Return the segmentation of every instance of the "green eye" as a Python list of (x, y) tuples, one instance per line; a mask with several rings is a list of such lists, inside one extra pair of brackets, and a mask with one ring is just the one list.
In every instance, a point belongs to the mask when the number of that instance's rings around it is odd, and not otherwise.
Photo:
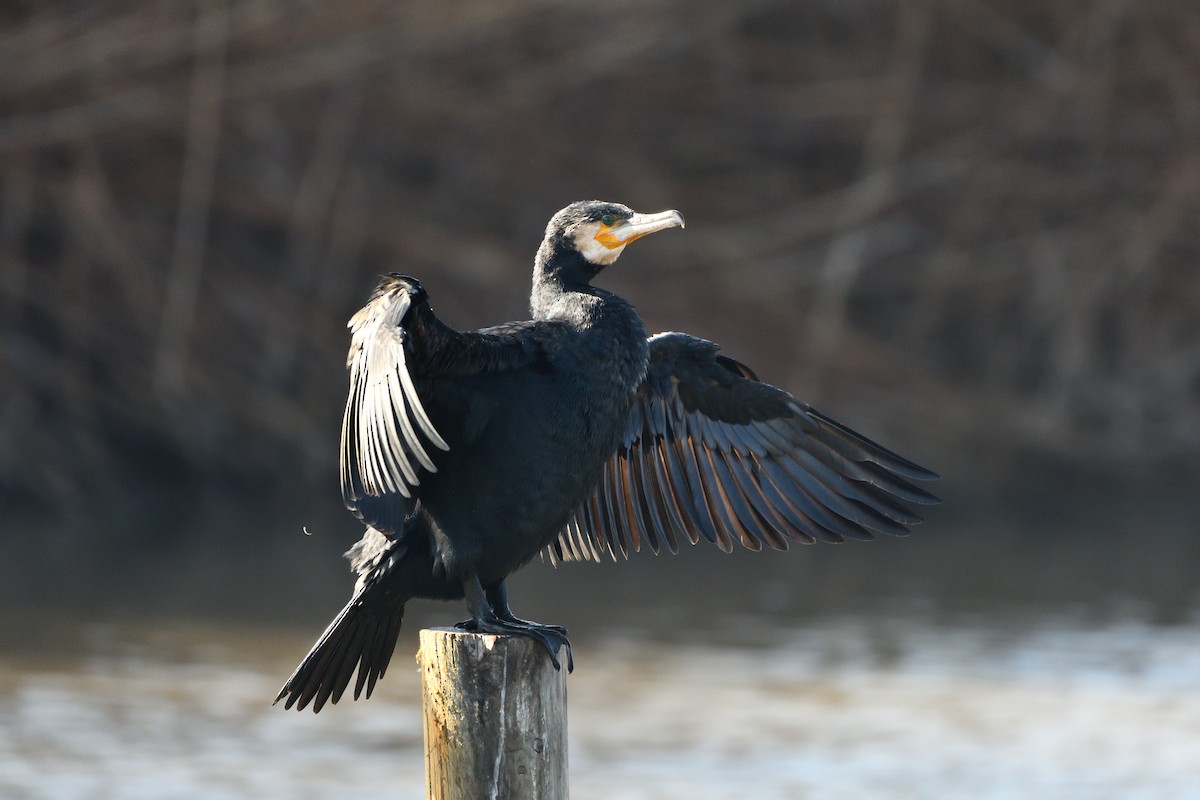
[(610, 214), (606, 214), (600, 219), (604, 226), (608, 227), (612, 227), (615, 223), (615, 219), (614, 215)]

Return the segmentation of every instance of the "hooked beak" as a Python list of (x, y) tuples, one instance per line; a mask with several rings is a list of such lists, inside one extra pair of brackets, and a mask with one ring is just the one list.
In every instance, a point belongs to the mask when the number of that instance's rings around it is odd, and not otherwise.
[(674, 227), (685, 227), (684, 219), (681, 213), (675, 210), (669, 210), (652, 214), (635, 213), (627, 220), (611, 228), (605, 229), (596, 234), (595, 239), (608, 249), (620, 248), (635, 240), (652, 233)]

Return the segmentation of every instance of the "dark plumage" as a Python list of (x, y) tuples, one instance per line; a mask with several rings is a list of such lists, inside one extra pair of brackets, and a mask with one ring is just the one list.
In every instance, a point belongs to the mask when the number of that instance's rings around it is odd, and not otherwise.
[(535, 260), (530, 321), (458, 333), (437, 320), (418, 281), (396, 273), (384, 278), (365, 307), (351, 318), (350, 389), (342, 431), (341, 480), (345, 504), (369, 528), (347, 555), (358, 578), (355, 593), (278, 694), (288, 708), (337, 702), (357, 669), (354, 696), (369, 695), (393, 653), (406, 601), (412, 598), (466, 599), (472, 619), (459, 625), (471, 630), (528, 635), (544, 644), (556, 666), (561, 646), (571, 655), (565, 629), (518, 620), (509, 609), (504, 579), (542, 551), (555, 561), (625, 555), (647, 543), (655, 552), (705, 538), (728, 552), (736, 541), (751, 549), (785, 549), (790, 541), (870, 539), (875, 531), (900, 535), (920, 520), (903, 503), (936, 503), (938, 499), (908, 482), (938, 477), (798, 402), (704, 340), (676, 332), (649, 337), (632, 305), (589, 282), (635, 238), (684, 223), (677, 211), (642, 216), (621, 205), (591, 201), (572, 204), (551, 218)]

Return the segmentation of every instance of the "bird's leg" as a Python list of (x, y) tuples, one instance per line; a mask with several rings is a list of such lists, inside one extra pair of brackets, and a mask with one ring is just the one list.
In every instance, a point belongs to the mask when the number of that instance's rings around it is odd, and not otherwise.
[(563, 629), (556, 626), (550, 626), (519, 620), (512, 616), (504, 596), (503, 610), (509, 618), (505, 619), (496, 613), (489, 596), (476, 576), (472, 575), (464, 579), (464, 590), (471, 618), (455, 626), (468, 631), (505, 635), (518, 635), (530, 637), (541, 643), (547, 650), (556, 669), (562, 668), (557, 655), (561, 647), (566, 646), (568, 657), (568, 672), (573, 671), (573, 657), (570, 643)]
[(516, 617), (509, 607), (506, 581), (502, 580), (486, 588), (485, 593), (487, 599), (496, 616), (502, 620), (515, 624), (538, 628), (542, 628), (553, 631), (565, 637), (569, 634), (565, 627), (553, 625), (543, 625)]

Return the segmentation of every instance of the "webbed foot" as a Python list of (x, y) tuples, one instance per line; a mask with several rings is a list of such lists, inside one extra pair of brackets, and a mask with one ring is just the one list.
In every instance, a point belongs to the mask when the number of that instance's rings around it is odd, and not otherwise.
[(561, 669), (558, 653), (563, 646), (567, 649), (568, 672), (573, 672), (573, 655), (566, 629), (560, 626), (541, 624), (516, 618), (504, 619), (489, 611), (476, 617), (456, 623), (455, 627), (466, 631), (502, 635), (520, 635), (535, 639), (545, 647), (555, 668)]

